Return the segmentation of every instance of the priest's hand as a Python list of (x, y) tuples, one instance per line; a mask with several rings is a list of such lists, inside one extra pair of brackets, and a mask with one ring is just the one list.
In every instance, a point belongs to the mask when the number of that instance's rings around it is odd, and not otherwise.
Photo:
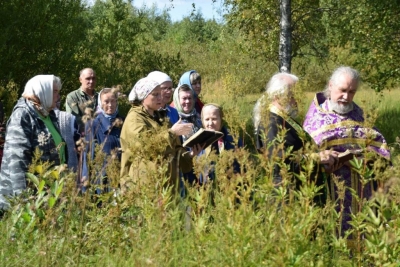
[(327, 173), (331, 173), (340, 168), (344, 164), (340, 163), (338, 158), (339, 152), (331, 150), (324, 150), (319, 153), (320, 158), (320, 162), (325, 165), (325, 170)]

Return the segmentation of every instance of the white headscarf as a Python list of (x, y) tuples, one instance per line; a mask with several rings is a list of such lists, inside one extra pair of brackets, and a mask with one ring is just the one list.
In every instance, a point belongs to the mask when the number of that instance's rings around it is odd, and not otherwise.
[(117, 94), (112, 91), (109, 92), (113, 93), (116, 97), (116, 102), (117, 100), (116, 109), (114, 113), (110, 115), (105, 112), (102, 107), (101, 95), (105, 92), (102, 91), (105, 89), (111, 89), (109, 88), (103, 88), (98, 94), (98, 104), (96, 112), (96, 114), (101, 113), (107, 118), (111, 120), (111, 119), (115, 119), (118, 114), (118, 99)]
[(172, 79), (167, 74), (160, 71), (152, 71), (154, 72), (150, 72), (147, 77), (161, 84), (165, 82), (172, 82)]
[(142, 78), (135, 84), (128, 97), (129, 101), (141, 101), (145, 99), (159, 84), (158, 82), (151, 79), (147, 77), (143, 78)]
[(37, 75), (30, 79), (26, 84), (22, 96), (30, 100), (37, 109), (43, 116), (47, 116), (53, 104), (53, 87), (54, 75)]

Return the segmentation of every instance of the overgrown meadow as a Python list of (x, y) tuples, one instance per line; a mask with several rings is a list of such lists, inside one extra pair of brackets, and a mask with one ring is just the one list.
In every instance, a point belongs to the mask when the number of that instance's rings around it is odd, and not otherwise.
[[(400, 251), (400, 199), (399, 136), (400, 94), (398, 88), (388, 91), (391, 86), (397, 87), (397, 42), (393, 36), (398, 36), (395, 20), (397, 6), (383, 1), (351, 1), (338, 7), (337, 11), (328, 14), (333, 24), (321, 29), (328, 21), (319, 11), (335, 11), (323, 3), (333, 1), (295, 2), (293, 8), (295, 30), (292, 72), (300, 77), (297, 94), (300, 109), (299, 122), (304, 117), (315, 91), (322, 90), (332, 70), (341, 65), (353, 66), (362, 72), (363, 79), (375, 81), (374, 88), (382, 90), (381, 94), (363, 87), (354, 99), (364, 109), (367, 122), (381, 129), (391, 148), (393, 167), (382, 171), (380, 160), (369, 166), (365, 161), (353, 161), (353, 166), (361, 176), (361, 183), (367, 183), (373, 176), (381, 186), (372, 199), (360, 202), (353, 216), (353, 231), (340, 232), (342, 198), (323, 207), (313, 202), (321, 190), (309, 177), (316, 163), (311, 158), (303, 163), (303, 172), (296, 178), (303, 182), (300, 191), (291, 190), (293, 182), (287, 166), (277, 156), (270, 162), (264, 154), (256, 154), (251, 116), (253, 107), (267, 81), (278, 69), (278, 21), (272, 18), (279, 12), (265, 12), (274, 8), (268, 1), (223, 1), (241, 7), (227, 17), (232, 23), (219, 23), (214, 20), (205, 20), (198, 11), (178, 22), (172, 22), (165, 10), (161, 12), (156, 8), (137, 10), (127, 0), (90, 1), (94, 5), (88, 6), (85, 1), (8, 1), (1, 1), (0, 15), (6, 23), (1, 23), (0, 97), (8, 117), (28, 78), (44, 73), (60, 76), (63, 83), (62, 103), (69, 92), (78, 88), (78, 72), (85, 67), (93, 67), (97, 74), (97, 88), (119, 86), (126, 96), (137, 80), (153, 70), (160, 70), (169, 74), (176, 83), (185, 71), (195, 69), (202, 75), (203, 89), (201, 96), (204, 102), (215, 102), (222, 105), (232, 134), (244, 140), (244, 147), (217, 157), (195, 158), (195, 171), (201, 173), (214, 161), (216, 180), (205, 186), (188, 186), (186, 198), (176, 196), (171, 188), (165, 187), (165, 162), (159, 155), (161, 138), (157, 135), (139, 138), (133, 152), (134, 162), (140, 162), (143, 156), (156, 161), (158, 167), (146, 182), (136, 186), (127, 194), (121, 195), (118, 189), (120, 167), (114, 156), (107, 158), (100, 153), (89, 163), (93, 180), (101, 173), (104, 160), (108, 161), (108, 177), (112, 190), (102, 195), (95, 195), (96, 185), (90, 185), (87, 194), (78, 194), (75, 174), (62, 169), (52, 170), (47, 163), (34, 162), (27, 175), (28, 189), (25, 194), (12, 200), (13, 205), (0, 221), (0, 266), (398, 266)], [(273, 164), (280, 164), (285, 182), (279, 190), (273, 189), (271, 178)], [(242, 173), (233, 176), (229, 169), (234, 159), (240, 163)], [(118, 110), (125, 115), (129, 107), (122, 99)], [(317, 148), (310, 143), (302, 153), (314, 153)], [(347, 189), (336, 179), (340, 195)], [(287, 151), (287, 155), (302, 158), (298, 154)]]
[[(341, 199), (321, 207), (312, 201), (320, 189), (308, 177), (316, 163), (311, 160), (304, 162), (302, 172), (298, 177), (303, 185), (300, 191), (290, 190), (293, 180), (287, 173), (289, 168), (277, 157), (270, 163), (263, 154), (256, 154), (254, 150), (251, 116), (252, 108), (260, 94), (240, 95), (225, 84), (204, 84), (203, 98), (204, 102), (218, 102), (224, 106), (227, 122), (233, 134), (245, 140), (245, 147), (234, 151), (226, 151), (218, 158), (214, 155), (207, 159), (196, 158), (195, 171), (201, 173), (210, 161), (215, 161), (216, 181), (205, 186), (189, 186), (185, 198), (174, 195), (171, 188), (164, 187), (166, 164), (156, 153), (160, 138), (157, 134), (150, 138), (140, 138), (133, 157), (139, 161), (144, 156), (157, 160), (158, 167), (149, 180), (134, 188), (126, 195), (118, 194), (119, 166), (113, 157), (109, 157), (108, 172), (112, 191), (101, 195), (94, 194), (96, 186), (92, 185), (86, 194), (77, 194), (74, 174), (60, 169), (52, 171), (45, 162), (33, 162), (28, 175), (29, 189), (24, 195), (13, 200), (13, 206), (0, 222), (0, 259), (3, 266), (236, 266), (398, 266), (400, 251), (400, 190), (396, 135), (400, 132), (397, 122), (400, 111), (396, 102), (400, 95), (399, 91), (390, 91), (381, 96), (367, 89), (360, 90), (354, 99), (365, 109), (368, 119), (374, 120), (387, 138), (393, 152), (393, 168), (382, 172), (379, 167), (381, 163), (377, 160), (372, 167), (361, 161), (353, 161), (353, 166), (360, 174), (364, 183), (375, 176), (381, 186), (372, 199), (358, 203), (360, 212), (353, 214), (353, 231), (338, 234), (342, 211), (334, 207), (341, 204)], [(281, 164), (285, 184), (278, 190), (273, 189), (271, 181), (273, 163)], [(300, 121), (313, 97), (313, 93), (303, 92), (300, 83), (298, 92), (301, 114)], [(94, 176), (98, 173), (105, 156), (96, 152), (96, 157), (90, 164)], [(228, 170), (235, 158), (240, 163), (242, 172), (236, 175), (230, 175)], [(311, 154), (316, 148), (311, 144), (302, 152)], [(335, 179), (341, 193), (347, 189), (342, 186), (340, 179)], [(355, 237), (351, 243), (347, 239), (349, 234)], [(286, 152), (297, 158), (296, 153)]]

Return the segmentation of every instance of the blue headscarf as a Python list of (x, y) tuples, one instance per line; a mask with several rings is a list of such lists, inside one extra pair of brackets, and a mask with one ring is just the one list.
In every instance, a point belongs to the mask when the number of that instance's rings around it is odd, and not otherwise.
[(180, 77), (179, 83), (177, 87), (178, 89), (181, 85), (185, 84), (189, 85), (189, 86), (192, 90), (194, 93), (194, 99), (195, 101), (198, 97), (198, 96), (194, 90), (193, 90), (190, 79), (190, 75), (193, 73), (198, 72), (195, 70), (191, 70), (186, 72)]
[(118, 98), (116, 99), (117, 103), (116, 109), (114, 113), (112, 114), (111, 115), (106, 113), (102, 108), (101, 96), (104, 89), (108, 89), (106, 88), (104, 88), (99, 92), (98, 97), (98, 104), (96, 112), (96, 114), (102, 113), (105, 117), (111, 121), (116, 118), (116, 117), (118, 114)]

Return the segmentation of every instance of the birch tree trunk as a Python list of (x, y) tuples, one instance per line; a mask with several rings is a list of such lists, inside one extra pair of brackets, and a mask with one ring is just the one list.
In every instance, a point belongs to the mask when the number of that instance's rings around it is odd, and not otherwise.
[(280, 0), (280, 11), (281, 15), (280, 24), (280, 31), (279, 54), (279, 68), (280, 72), (286, 72), (291, 73), (291, 65), (292, 43), (292, 39), (291, 16), (291, 0)]

